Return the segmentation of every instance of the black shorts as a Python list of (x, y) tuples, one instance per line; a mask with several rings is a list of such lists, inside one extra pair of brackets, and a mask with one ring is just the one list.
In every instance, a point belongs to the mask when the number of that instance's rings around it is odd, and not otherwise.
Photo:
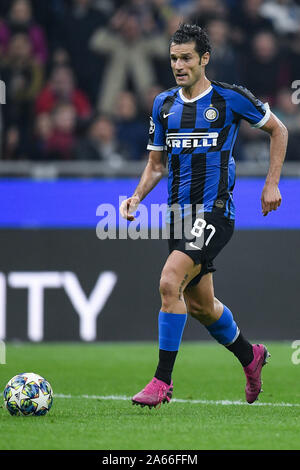
[[(197, 284), (203, 275), (212, 272), (216, 271), (213, 264), (214, 259), (232, 237), (234, 230), (234, 220), (229, 219), (219, 214), (206, 212), (192, 217), (184, 224), (183, 220), (180, 222), (181, 228), (178, 233), (178, 224), (176, 225), (177, 233), (174, 223), (168, 225), (169, 235), (168, 241), (169, 247), (169, 253), (175, 250), (181, 251), (193, 259), (194, 263), (202, 265), (201, 271), (188, 285), (189, 287)], [(182, 236), (178, 237), (182, 232)]]

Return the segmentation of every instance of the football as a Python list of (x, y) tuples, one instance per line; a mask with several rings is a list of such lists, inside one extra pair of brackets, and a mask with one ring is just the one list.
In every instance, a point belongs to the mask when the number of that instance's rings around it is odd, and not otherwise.
[(4, 390), (4, 400), (6, 408), (11, 415), (33, 416), (41, 416), (47, 414), (52, 406), (53, 402), (53, 391), (51, 386), (48, 381), (39, 375), (31, 372), (32, 373), (22, 373), (15, 376), (8, 382)]

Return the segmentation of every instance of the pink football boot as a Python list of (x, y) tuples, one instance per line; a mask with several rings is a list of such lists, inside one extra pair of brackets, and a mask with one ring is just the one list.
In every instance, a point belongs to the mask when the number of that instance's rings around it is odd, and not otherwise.
[(267, 363), (267, 359), (270, 355), (266, 348), (263, 344), (252, 344), (254, 357), (251, 363), (246, 367), (244, 367), (244, 371), (246, 376), (247, 381), (245, 391), (247, 403), (252, 403), (257, 400), (259, 394), (262, 390), (261, 387), (262, 383), (261, 378), (261, 371), (263, 366)]
[(135, 404), (143, 406), (149, 406), (149, 408), (156, 407), (158, 404), (171, 402), (170, 401), (172, 397), (173, 387), (173, 381), (170, 385), (154, 377), (144, 389), (133, 397), (132, 400), (133, 405)]

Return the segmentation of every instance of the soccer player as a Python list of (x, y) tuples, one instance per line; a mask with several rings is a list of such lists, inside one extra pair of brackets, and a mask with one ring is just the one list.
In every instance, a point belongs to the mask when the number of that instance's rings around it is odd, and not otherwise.
[[(160, 281), (160, 291), (162, 303), (158, 318), (159, 330), (159, 362), (153, 378), (144, 389), (132, 398), (132, 403), (151, 407), (171, 400), (173, 389), (172, 372), (188, 314), (197, 319), (217, 341), (233, 353), (242, 365), (246, 378), (245, 394), (248, 403), (254, 403), (261, 390), (261, 371), (269, 355), (265, 346), (261, 344), (251, 344), (240, 331), (229, 308), (215, 297), (212, 276), (214, 259), (231, 238), (234, 228), (234, 206), (232, 195), (235, 179), (235, 162), (232, 154), (241, 119), (248, 121), (252, 127), (259, 128), (270, 135), (270, 163), (261, 198), (262, 212), (264, 216), (281, 206), (281, 196), (278, 186), (287, 143), (287, 130), (280, 120), (271, 112), (268, 104), (264, 104), (243, 87), (209, 80), (205, 74), (205, 68), (209, 61), (211, 51), (208, 35), (197, 25), (182, 24), (172, 37), (170, 43), (170, 61), (177, 86), (161, 93), (155, 98), (149, 133), (149, 160), (133, 195), (121, 204), (120, 211), (123, 217), (130, 221), (138, 205), (162, 178), (164, 171), (164, 149), (168, 154), (168, 207), (167, 222), (170, 228), (169, 255), (163, 268)], [(187, 219), (191, 222), (190, 234), (185, 228)], [(182, 225), (184, 233), (178, 238), (177, 229)]]

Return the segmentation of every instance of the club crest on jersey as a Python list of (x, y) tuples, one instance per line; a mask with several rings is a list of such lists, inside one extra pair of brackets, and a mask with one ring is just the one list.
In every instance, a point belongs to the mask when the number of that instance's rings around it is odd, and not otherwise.
[(210, 107), (205, 109), (204, 113), (204, 117), (207, 121), (212, 122), (216, 121), (218, 119), (219, 115), (219, 111), (214, 107), (210, 106)]
[(155, 130), (155, 124), (151, 115), (150, 119), (149, 134), (153, 134)]

